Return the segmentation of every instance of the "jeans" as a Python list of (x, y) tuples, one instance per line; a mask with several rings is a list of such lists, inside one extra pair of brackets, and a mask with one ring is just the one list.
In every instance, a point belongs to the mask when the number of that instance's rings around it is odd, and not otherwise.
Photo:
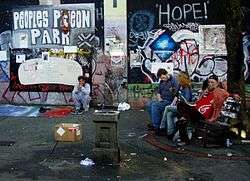
[(176, 129), (175, 120), (176, 117), (177, 119), (177, 107), (175, 106), (166, 106), (164, 112), (161, 122), (160, 128), (165, 128), (167, 132), (167, 135), (169, 135), (173, 134)]
[(82, 105), (84, 110), (89, 108), (89, 105), (91, 98), (89, 95), (83, 94), (82, 92), (74, 93), (73, 91), (72, 95), (74, 102), (75, 108), (76, 110), (80, 110), (81, 106), (82, 103)]
[(148, 110), (150, 118), (154, 127), (157, 128), (161, 127), (160, 126), (161, 121), (163, 112), (166, 106), (170, 104), (172, 102), (166, 101), (162, 100), (164, 101), (152, 101), (148, 102), (146, 106), (147, 106), (147, 110)]

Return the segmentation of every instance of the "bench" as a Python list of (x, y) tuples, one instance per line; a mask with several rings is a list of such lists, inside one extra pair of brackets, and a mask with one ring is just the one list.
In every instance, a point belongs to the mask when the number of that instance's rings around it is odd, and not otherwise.
[(230, 131), (231, 125), (230, 120), (233, 119), (237, 119), (240, 109), (241, 102), (236, 100), (232, 97), (228, 97), (224, 103), (221, 113), (217, 121), (212, 123), (201, 120), (197, 123), (195, 130), (195, 137), (201, 140), (203, 147), (208, 147), (209, 144), (216, 145), (223, 145), (230, 146), (225, 144), (227, 139), (230, 139)]

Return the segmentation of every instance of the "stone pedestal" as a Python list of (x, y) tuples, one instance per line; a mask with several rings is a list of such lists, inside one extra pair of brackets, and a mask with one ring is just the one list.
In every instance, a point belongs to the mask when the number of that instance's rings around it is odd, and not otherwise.
[(93, 149), (94, 155), (96, 162), (102, 163), (105, 162), (118, 163), (120, 160), (120, 152), (118, 144), (117, 133), (117, 125), (119, 118), (119, 112), (117, 111), (111, 111), (104, 110), (100, 111), (95, 111), (93, 120), (95, 124), (95, 148)]

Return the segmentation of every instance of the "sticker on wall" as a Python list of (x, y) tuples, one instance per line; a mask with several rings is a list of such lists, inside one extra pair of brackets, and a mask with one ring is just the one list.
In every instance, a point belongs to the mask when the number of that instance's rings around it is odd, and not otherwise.
[(49, 52), (42, 52), (42, 60), (46, 60), (45, 61), (49, 60)]
[(77, 53), (77, 46), (64, 46), (64, 53)]
[(21, 63), (25, 62), (25, 54), (20, 54), (22, 55), (16, 55), (16, 63)]
[(13, 48), (28, 48), (28, 44), (29, 40), (28, 35), (26, 32), (12, 32), (12, 44)]
[(131, 68), (135, 67), (139, 67), (143, 64), (142, 63), (140, 59), (140, 56), (138, 52), (139, 51), (131, 51), (129, 52), (130, 58), (130, 66)]
[(199, 50), (202, 55), (202, 53), (207, 54), (219, 54), (226, 55), (227, 53), (225, 41), (225, 25), (200, 25), (199, 28), (199, 32), (203, 41), (201, 45), (199, 45)]
[(6, 61), (7, 59), (7, 51), (0, 51), (0, 61)]
[(111, 65), (114, 66), (118, 66), (120, 67), (124, 65), (125, 58), (124, 53), (122, 50), (115, 50), (117, 51), (112, 51), (110, 52), (111, 60)]

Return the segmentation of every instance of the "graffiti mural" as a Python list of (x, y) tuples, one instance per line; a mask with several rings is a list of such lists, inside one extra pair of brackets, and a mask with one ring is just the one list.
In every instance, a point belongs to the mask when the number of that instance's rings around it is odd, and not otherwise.
[(158, 85), (156, 84), (129, 84), (128, 87), (128, 96), (129, 102), (131, 106), (131, 107), (141, 109), (147, 101), (149, 99), (156, 99), (155, 94), (156, 96), (155, 92)]
[[(217, 75), (222, 79), (226, 78), (227, 67), (225, 37), (225, 27), (223, 24), (223, 18), (220, 14), (219, 10), (216, 6), (216, 0), (212, 1), (198, 0), (187, 3), (186, 1), (161, 1), (146, 1), (145, 5), (140, 4), (132, 1), (128, 1), (128, 42), (130, 62), (129, 73), (129, 83), (150, 83), (157, 82), (156, 72), (153, 68), (154, 64), (165, 65), (161, 63), (172, 63), (174, 72), (179, 71), (186, 71), (194, 81), (199, 82), (203, 80), (212, 73)], [(133, 74), (143, 76), (139, 78)], [(212, 9), (213, 13), (209, 13)]]
[[(29, 5), (38, 5), (40, 1), (32, 1), (32, 3), (26, 0), (16, 2), (15, 6), (10, 6), (3, 2), (0, 20), (4, 26), (0, 26), (0, 51), (5, 51), (8, 59), (0, 61), (1, 102), (13, 103), (58, 104), (72, 103), (71, 93), (73, 81), (78, 75), (83, 73), (91, 79), (96, 70), (96, 56), (97, 52), (103, 45), (103, 17), (102, 7), (97, 11), (92, 4), (67, 5), (47, 6), (26, 6)], [(40, 17), (41, 14), (41, 20), (35, 21), (36, 17)], [(87, 10), (90, 5), (92, 6), (90, 11)], [(38, 16), (33, 16), (35, 12)], [(96, 26), (94, 22), (99, 22)], [(99, 3), (100, 7), (104, 5)], [(14, 39), (19, 41), (12, 41)]]
[(244, 65), (245, 69), (244, 73), (247, 85), (248, 84), (250, 84), (250, 35), (248, 35), (246, 34), (243, 38), (243, 45), (244, 61)]
[[(86, 50), (93, 46), (94, 43), (98, 47), (99, 41), (95, 39), (94, 30), (94, 4), (83, 4), (76, 6), (68, 5), (46, 6), (33, 6), (22, 8), (17, 8), (13, 9), (12, 50), (11, 48), (10, 63), (10, 90), (19, 91), (39, 91), (70, 92), (76, 81), (78, 75), (85, 73), (79, 62), (82, 56), (78, 56), (77, 48)], [(56, 48), (59, 52), (63, 49), (61, 57), (57, 57), (55, 51), (52, 51)], [(68, 55), (76, 54), (74, 58), (64, 57)]]

